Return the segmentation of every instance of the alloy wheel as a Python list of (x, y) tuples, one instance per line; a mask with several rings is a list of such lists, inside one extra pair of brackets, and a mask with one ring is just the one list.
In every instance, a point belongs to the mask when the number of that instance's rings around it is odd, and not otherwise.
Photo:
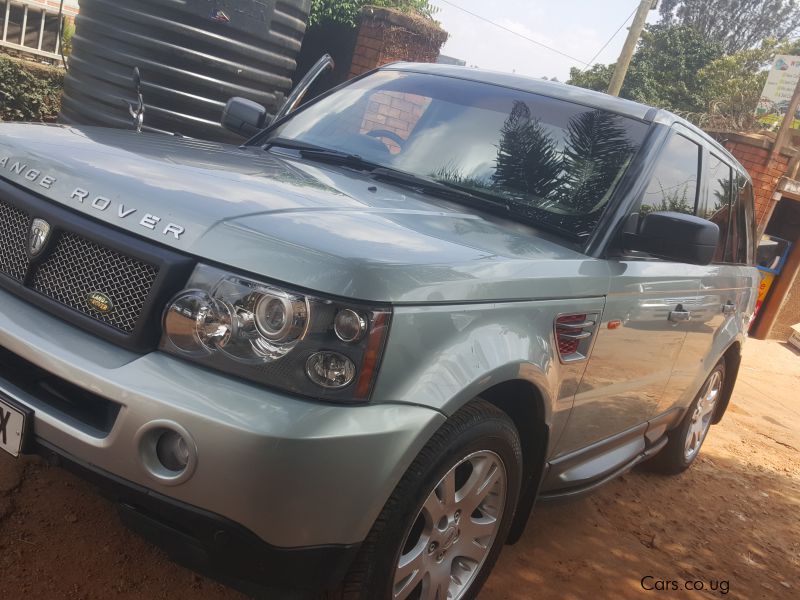
[(685, 440), (684, 455), (687, 462), (692, 460), (698, 452), (709, 430), (722, 386), (722, 373), (716, 369), (709, 378), (705, 387), (696, 404)]
[(502, 459), (494, 452), (483, 450), (466, 456), (450, 469), (428, 495), (404, 541), (393, 581), (392, 598), (396, 600), (458, 600), (463, 598), (486, 560), (496, 538), (503, 514), (507, 492), (507, 473)]

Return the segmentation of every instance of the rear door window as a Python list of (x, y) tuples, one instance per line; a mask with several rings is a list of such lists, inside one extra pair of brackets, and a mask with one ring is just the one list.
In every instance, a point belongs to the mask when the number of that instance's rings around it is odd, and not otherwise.
[(706, 174), (708, 185), (708, 192), (698, 205), (696, 215), (715, 223), (719, 226), (720, 236), (718, 247), (714, 259), (714, 263), (729, 262), (731, 252), (728, 247), (728, 241), (733, 210), (733, 191), (732, 168), (720, 158), (712, 153), (709, 153), (706, 168)]
[(749, 261), (748, 257), (749, 247), (748, 238), (747, 221), (744, 206), (745, 201), (739, 183), (739, 178), (737, 177), (733, 190), (728, 244), (725, 258), (725, 262), (735, 264), (747, 264)]
[(754, 197), (752, 185), (746, 176), (740, 173), (737, 177), (739, 190), (739, 200), (742, 217), (740, 228), (746, 240), (746, 247), (744, 260), (739, 262), (752, 265), (755, 264), (756, 240), (756, 229), (754, 215)]

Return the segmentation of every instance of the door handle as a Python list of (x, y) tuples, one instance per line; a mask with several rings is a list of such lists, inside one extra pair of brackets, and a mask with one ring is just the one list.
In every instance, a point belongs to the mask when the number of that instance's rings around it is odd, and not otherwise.
[(673, 322), (681, 322), (690, 321), (691, 317), (691, 312), (684, 309), (682, 305), (678, 305), (675, 310), (671, 311), (669, 314), (668, 319)]
[(722, 313), (725, 315), (729, 315), (734, 313), (736, 309), (736, 305), (735, 304), (731, 302), (727, 302), (726, 304), (722, 305)]

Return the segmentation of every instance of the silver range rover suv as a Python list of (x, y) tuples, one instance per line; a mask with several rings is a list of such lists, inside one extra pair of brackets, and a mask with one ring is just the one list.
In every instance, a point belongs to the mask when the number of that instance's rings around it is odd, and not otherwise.
[(729, 403), (755, 298), (753, 187), (744, 169), (712, 138), (670, 113), (578, 88), (492, 72), (436, 65), (394, 64), (353, 80), (264, 127), (265, 111), (242, 99), (230, 100), (224, 125), (253, 137), (239, 147), (169, 135), (89, 127), (2, 124), (0, 131), (0, 448), (14, 455), (39, 452), (88, 477), (118, 501), (124, 522), (165, 547), (176, 560), (244, 589), (270, 590), (273, 598), (320, 594), (351, 599), (474, 599), (505, 544), (519, 539), (536, 501), (577, 496), (644, 461), (675, 474), (693, 463), (712, 424), (719, 422)]

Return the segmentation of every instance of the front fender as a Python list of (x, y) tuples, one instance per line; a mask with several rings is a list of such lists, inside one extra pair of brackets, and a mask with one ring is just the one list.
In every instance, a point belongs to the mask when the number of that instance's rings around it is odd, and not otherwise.
[(570, 411), (576, 389), (585, 368), (586, 361), (561, 364), (554, 344), (553, 323), (558, 314), (603, 311), (604, 297), (582, 299), (423, 306), (399, 306), (395, 308), (390, 334), (373, 398), (379, 402), (395, 402), (424, 405), (450, 416), (474, 398), (497, 384), (513, 380), (525, 380), (536, 387), (543, 401), (542, 414), (551, 432), (550, 445), (554, 444), (562, 430)]

